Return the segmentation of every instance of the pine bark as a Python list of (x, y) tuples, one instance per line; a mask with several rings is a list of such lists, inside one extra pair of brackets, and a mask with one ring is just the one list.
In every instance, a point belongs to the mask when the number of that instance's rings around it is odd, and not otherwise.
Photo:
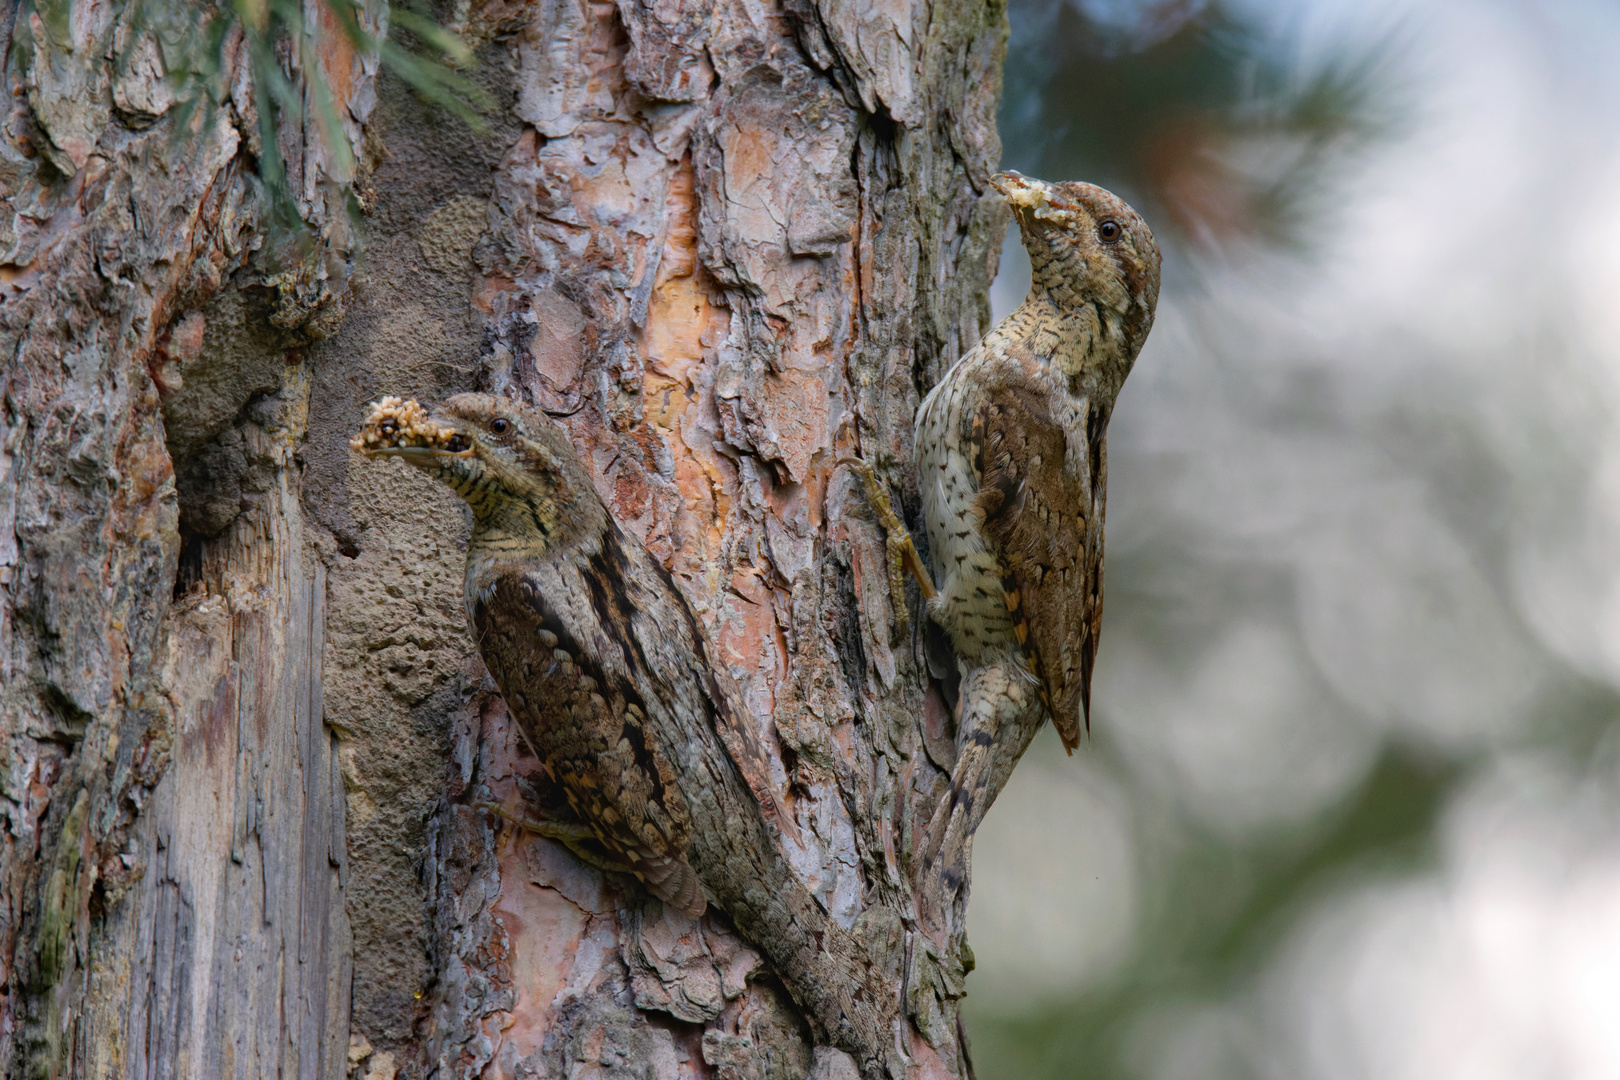
[[(486, 132), (459, 127), (356, 51), (310, 0), (315, 49), (282, 54), (309, 107), (281, 113), (277, 137), (304, 230), (275, 229), (255, 173), (262, 155), (245, 49), (227, 35), (221, 95), (198, 108), (164, 74), (177, 46), (114, 3), (8, 5), (6, 137), (0, 146), (0, 710), (0, 1058), (12, 1076), (845, 1077), (849, 1059), (822, 1047), (759, 955), (717, 912), (692, 923), (520, 827), (555, 801), (475, 653), (460, 598), (466, 518), (453, 496), (406, 468), (360, 461), (346, 447), (368, 401), (383, 393), (437, 399), (470, 388), (512, 393), (559, 415), (618, 520), (673, 571), (745, 692), (806, 841), (794, 866), (834, 918), (865, 942), (900, 1006), (896, 1056), (909, 1076), (965, 1077), (969, 1070), (957, 1006), (971, 962), (960, 927), (965, 894), (918, 877), (918, 848), (956, 755), (948, 685), (930, 677), (925, 623), (913, 588), (904, 624), (889, 591), (884, 533), (843, 456), (872, 460), (915, 526), (910, 424), (920, 395), (988, 327), (988, 283), (1007, 220), (983, 184), (1000, 154), (994, 124), (1006, 30), (1001, 3), (490, 0), (440, 12), (474, 47), (495, 106)], [(335, 128), (314, 104), (317, 77), (339, 103)]]

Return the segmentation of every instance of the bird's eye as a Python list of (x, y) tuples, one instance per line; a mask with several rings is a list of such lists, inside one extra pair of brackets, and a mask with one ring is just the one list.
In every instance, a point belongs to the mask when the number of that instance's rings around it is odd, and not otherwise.
[(491, 421), (490, 428), (493, 433), (499, 435), (507, 433), (510, 429), (511, 425), (509, 421), (503, 418), (498, 418)]
[(1112, 220), (1106, 220), (1098, 225), (1098, 237), (1105, 243), (1113, 243), (1118, 241), (1123, 234), (1123, 229), (1118, 223)]

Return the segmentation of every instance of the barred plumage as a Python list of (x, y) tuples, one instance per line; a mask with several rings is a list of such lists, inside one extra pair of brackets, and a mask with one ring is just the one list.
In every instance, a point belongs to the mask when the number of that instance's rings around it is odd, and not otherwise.
[[(918, 474), (939, 596), (929, 603), (930, 615), (949, 633), (965, 677), (979, 667), (1001, 663), (1036, 685), (1067, 748), (1078, 746), (1082, 721), (1089, 723), (1089, 692), (1101, 615), (1102, 533), (1106, 475), (1105, 431), (1115, 400), (1151, 326), (1159, 285), (1159, 254), (1151, 232), (1133, 209), (1103, 189), (1080, 183), (1047, 184), (1007, 172), (992, 180), (1012, 206), (1032, 262), (1032, 288), (1024, 303), (951, 368), (918, 409), (916, 437)], [(994, 723), (999, 703), (963, 698), (963, 728)]]

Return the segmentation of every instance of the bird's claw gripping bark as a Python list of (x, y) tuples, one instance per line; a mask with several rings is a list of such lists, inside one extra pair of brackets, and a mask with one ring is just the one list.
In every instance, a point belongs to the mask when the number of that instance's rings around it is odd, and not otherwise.
[(887, 486), (879, 480), (872, 464), (860, 458), (844, 457), (838, 463), (847, 465), (861, 478), (868, 498), (886, 535), (886, 541), (890, 597), (897, 624), (902, 630), (908, 622), (908, 609), (905, 597), (904, 575), (909, 572), (918, 583), (925, 601), (931, 600), (937, 596), (937, 592), (909, 531), (894, 509)]
[(477, 808), (486, 810), (503, 819), (520, 829), (561, 843), (579, 860), (592, 868), (602, 872), (630, 874), (634, 872), (629, 865), (613, 861), (590, 849), (586, 844), (596, 842), (596, 837), (588, 826), (582, 824), (541, 821), (523, 816), (493, 802), (477, 802)]

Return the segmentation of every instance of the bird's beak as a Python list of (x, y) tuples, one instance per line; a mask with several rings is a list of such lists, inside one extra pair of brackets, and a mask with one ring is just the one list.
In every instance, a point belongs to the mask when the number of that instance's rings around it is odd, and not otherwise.
[(373, 452), (387, 456), (395, 456), (415, 465), (428, 465), (451, 458), (469, 458), (475, 455), (475, 440), (467, 434), (456, 419), (436, 410), (430, 416), (430, 422), (436, 430), (440, 440), (438, 445), (417, 445), (407, 444), (383, 447)]
[(371, 415), (351, 443), (352, 448), (368, 457), (397, 457), (417, 467), (432, 469), (447, 459), (473, 457), (477, 441), (455, 418), (438, 411), (429, 416), (416, 401), (402, 401), (398, 398), (385, 398), (373, 405)]
[(1033, 209), (1046, 205), (1050, 199), (1051, 192), (1047, 184), (1039, 180), (1026, 177), (1015, 171), (1009, 170), (989, 177), (989, 184), (1005, 198), (1014, 208)]
[(1025, 180), (1021, 173), (1011, 170), (989, 176), (988, 184), (1005, 197), (1009, 197), (1013, 188)]
[(451, 454), (446, 451), (422, 446), (387, 446), (376, 448), (369, 448), (362, 451), (367, 457), (396, 457), (413, 465), (427, 466), (446, 456), (465, 456), (465, 454)]

